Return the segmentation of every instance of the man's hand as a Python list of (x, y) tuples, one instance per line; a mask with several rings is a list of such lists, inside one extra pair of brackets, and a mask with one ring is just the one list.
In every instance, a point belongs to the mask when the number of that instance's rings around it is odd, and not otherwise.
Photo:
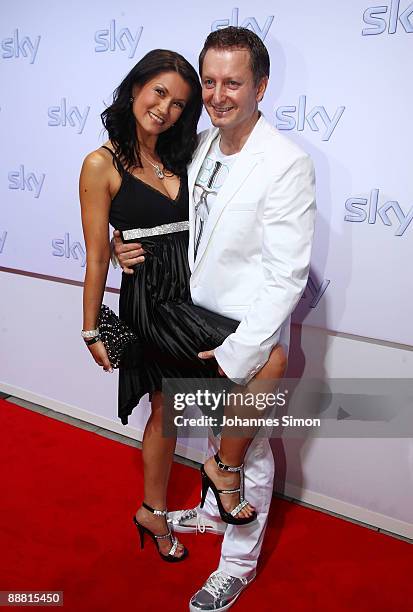
[[(210, 359), (215, 357), (214, 350), (209, 350), (211, 351), (206, 351), (198, 353), (198, 357), (205, 360)], [(217, 364), (218, 370), (218, 375), (226, 377), (225, 373), (219, 365), (220, 364)]]
[(121, 238), (121, 234), (118, 230), (114, 230), (113, 235), (113, 244), (114, 252), (123, 271), (128, 274), (133, 274), (133, 270), (132, 267), (137, 264), (144, 262), (145, 257), (143, 256), (145, 252), (140, 243), (132, 243), (124, 244)]

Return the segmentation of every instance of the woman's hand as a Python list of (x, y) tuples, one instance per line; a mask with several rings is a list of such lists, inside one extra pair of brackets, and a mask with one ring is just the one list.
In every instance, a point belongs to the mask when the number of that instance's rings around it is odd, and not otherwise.
[(106, 349), (102, 341), (99, 341), (87, 347), (92, 355), (95, 361), (98, 365), (103, 367), (103, 370), (112, 373), (113, 369), (108, 357)]

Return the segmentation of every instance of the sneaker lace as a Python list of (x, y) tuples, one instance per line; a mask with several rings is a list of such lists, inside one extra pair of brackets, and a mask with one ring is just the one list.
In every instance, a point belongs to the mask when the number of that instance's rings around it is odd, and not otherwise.
[(180, 521), (183, 521), (194, 518), (197, 516), (197, 512), (195, 508), (193, 509), (189, 509), (182, 511), (180, 518)]
[(203, 588), (215, 598), (213, 599), (218, 599), (225, 591), (230, 584), (235, 580), (235, 578), (221, 571), (212, 574), (209, 578), (206, 584)]
[(205, 533), (206, 529), (206, 525), (204, 517), (201, 513), (197, 512), (196, 529), (197, 534), (198, 532), (202, 534)]

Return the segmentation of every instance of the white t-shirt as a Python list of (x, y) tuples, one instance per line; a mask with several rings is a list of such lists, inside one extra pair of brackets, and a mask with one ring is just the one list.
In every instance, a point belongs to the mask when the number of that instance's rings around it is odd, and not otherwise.
[(221, 152), (220, 145), (220, 137), (218, 136), (212, 143), (206, 156), (205, 157), (196, 179), (193, 192), (193, 202), (195, 213), (195, 258), (204, 229), (208, 219), (209, 213), (217, 197), (219, 191), (226, 179), (232, 166), (238, 157), (239, 153), (231, 155), (225, 155)]

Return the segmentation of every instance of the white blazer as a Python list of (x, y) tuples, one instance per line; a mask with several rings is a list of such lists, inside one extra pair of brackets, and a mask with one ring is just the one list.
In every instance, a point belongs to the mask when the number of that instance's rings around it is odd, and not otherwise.
[(195, 220), (192, 197), (195, 180), (212, 141), (218, 135), (218, 128), (213, 128), (202, 133), (188, 173), (190, 201), (189, 262), (191, 270), (191, 295), (194, 303), (241, 322), (236, 332), (230, 335), (215, 351), (217, 361), (229, 378), (246, 384), (266, 362), (273, 347), (278, 343), (284, 344), (288, 351), (290, 317), (306, 286), (309, 268), (315, 216), (315, 181), (312, 161), (301, 149), (282, 135), (261, 116), (231, 169), (212, 206), (199, 246), (196, 261), (194, 255)]

